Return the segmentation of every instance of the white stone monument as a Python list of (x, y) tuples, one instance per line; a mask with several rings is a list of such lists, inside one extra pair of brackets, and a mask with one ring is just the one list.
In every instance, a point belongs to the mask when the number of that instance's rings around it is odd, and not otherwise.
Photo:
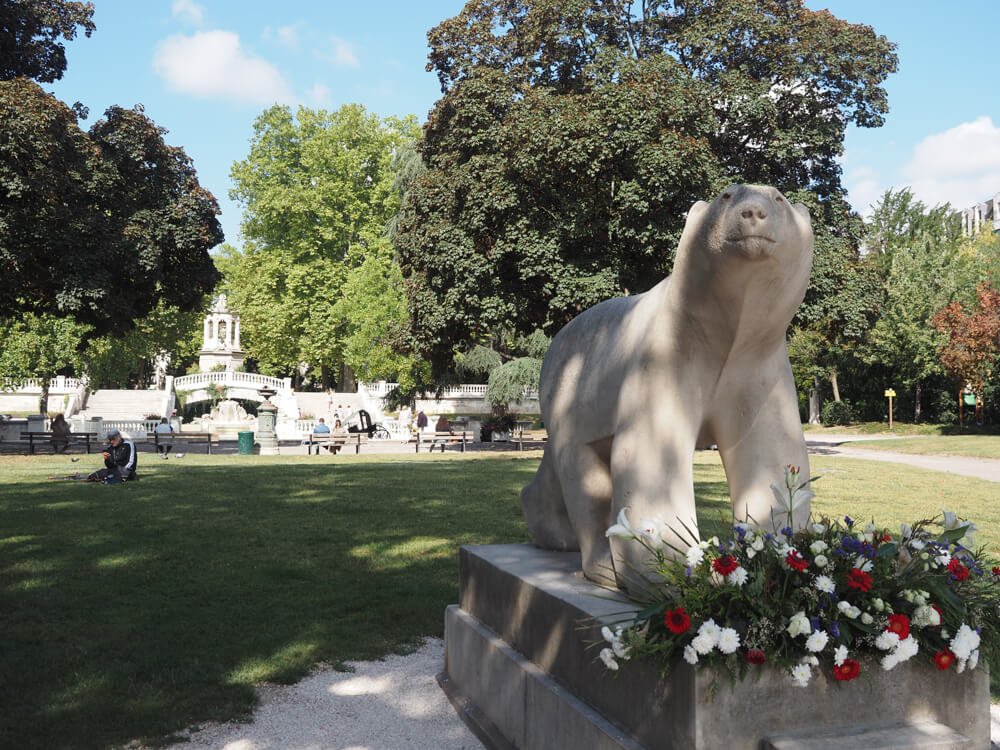
[(203, 325), (203, 345), (199, 353), (199, 368), (202, 373), (221, 370), (232, 371), (241, 368), (245, 358), (240, 341), (240, 325), (239, 316), (228, 309), (226, 295), (220, 295), (215, 301), (210, 311), (205, 317)]

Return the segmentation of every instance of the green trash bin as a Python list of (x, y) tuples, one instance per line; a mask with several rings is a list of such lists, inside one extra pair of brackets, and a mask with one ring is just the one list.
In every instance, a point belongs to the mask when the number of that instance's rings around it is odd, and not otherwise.
[(251, 431), (242, 431), (238, 433), (238, 453), (241, 455), (253, 455), (254, 441), (254, 433)]

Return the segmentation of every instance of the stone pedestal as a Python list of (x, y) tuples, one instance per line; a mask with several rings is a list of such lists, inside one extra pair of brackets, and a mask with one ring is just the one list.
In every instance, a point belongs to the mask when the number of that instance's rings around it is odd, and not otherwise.
[(460, 712), (488, 747), (527, 750), (779, 750), (838, 747), (989, 749), (990, 739), (988, 674), (982, 668), (970, 674), (939, 673), (927, 659), (885, 672), (876, 664), (866, 664), (862, 679), (843, 684), (819, 674), (808, 688), (796, 688), (787, 676), (769, 668), (733, 686), (722, 675), (714, 698), (711, 693), (712, 674), (681, 664), (665, 679), (649, 663), (629, 662), (617, 674), (607, 674), (598, 657), (601, 625), (627, 620), (636, 608), (624, 598), (581, 578), (579, 554), (544, 551), (524, 544), (463, 547), (460, 554), (461, 602), (446, 611), (446, 667), (439, 680)]
[(260, 455), (277, 455), (279, 451), (276, 434), (277, 407), (267, 399), (258, 408), (258, 423), (257, 442), (260, 447)]

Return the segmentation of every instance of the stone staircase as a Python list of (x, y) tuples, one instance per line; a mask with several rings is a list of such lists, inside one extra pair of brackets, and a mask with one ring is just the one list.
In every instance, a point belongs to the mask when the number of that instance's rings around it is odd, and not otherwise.
[(86, 409), (77, 416), (84, 418), (101, 417), (106, 421), (131, 420), (140, 420), (148, 414), (160, 414), (163, 405), (164, 393), (159, 390), (123, 390), (103, 389), (95, 392), (89, 396)]
[(296, 402), (300, 415), (306, 415), (316, 419), (323, 417), (327, 422), (331, 422), (331, 418), (334, 411), (339, 411), (342, 418), (363, 408), (362, 400), (358, 393), (333, 393), (332, 398), (332, 410), (329, 405), (331, 397), (324, 392), (295, 392)]

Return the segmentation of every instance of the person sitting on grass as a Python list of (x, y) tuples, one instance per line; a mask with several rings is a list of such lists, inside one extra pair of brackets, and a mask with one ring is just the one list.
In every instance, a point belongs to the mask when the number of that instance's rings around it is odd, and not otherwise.
[[(329, 426), (325, 424), (325, 419), (321, 417), (316, 424), (312, 432), (313, 435), (317, 435), (328, 436), (331, 431)], [(312, 454), (312, 445), (316, 445), (316, 455), (319, 455), (320, 451), (320, 444), (310, 439), (307, 445), (307, 453)]]
[(104, 449), (103, 453), (105, 468), (96, 471), (88, 476), (88, 481), (99, 482), (107, 484), (117, 484), (136, 480), (137, 454), (134, 444), (131, 440), (125, 440), (118, 429), (112, 429), (106, 434), (110, 444)]
[(172, 446), (169, 436), (173, 435), (174, 431), (167, 418), (164, 416), (154, 430), (157, 435), (157, 450), (163, 459), (167, 459)]

